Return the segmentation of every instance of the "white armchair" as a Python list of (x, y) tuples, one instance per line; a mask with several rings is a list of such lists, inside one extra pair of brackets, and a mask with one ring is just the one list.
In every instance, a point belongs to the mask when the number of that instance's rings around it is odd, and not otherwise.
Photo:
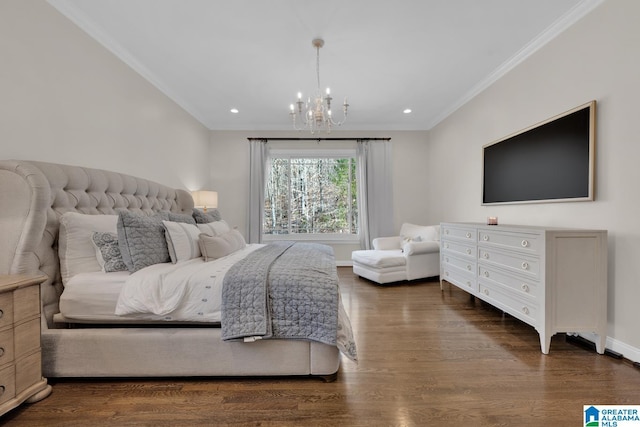
[(401, 227), (399, 236), (376, 238), (373, 242), (373, 250), (360, 250), (352, 252), (353, 270), (355, 274), (380, 284), (438, 276), (440, 271), (440, 258), (439, 254), (440, 244), (439, 226), (423, 226), (405, 223)]

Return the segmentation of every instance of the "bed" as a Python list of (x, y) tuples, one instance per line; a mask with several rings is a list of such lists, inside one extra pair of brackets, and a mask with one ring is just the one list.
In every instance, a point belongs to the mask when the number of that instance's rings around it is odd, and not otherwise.
[[(246, 269), (237, 267), (256, 263), (245, 257), (261, 255), (266, 266), (270, 262), (268, 256), (285, 259), (284, 255), (263, 255), (272, 250), (293, 251), (293, 246), (282, 249), (238, 243), (240, 248), (222, 257), (194, 257), (184, 261), (145, 265), (132, 273), (125, 271), (103, 272), (105, 259), (101, 259), (99, 246), (93, 243), (94, 258), (85, 250), (73, 249), (70, 241), (73, 230), (69, 218), (81, 219), (106, 223), (104, 232), (113, 232), (114, 217), (118, 227), (126, 227), (126, 218), (161, 215), (165, 224), (184, 228), (176, 218), (193, 216), (195, 211), (190, 193), (129, 175), (103, 170), (35, 161), (6, 160), (0, 163), (0, 274), (39, 273), (48, 276), (41, 286), (42, 311), (41, 332), (43, 376), (48, 377), (290, 376), (316, 376), (332, 380), (340, 367), (341, 351), (352, 359), (356, 358), (355, 345), (348, 320), (340, 302), (336, 322), (340, 345), (317, 337), (297, 336), (295, 332), (281, 333), (279, 327), (260, 332), (238, 333), (248, 316), (243, 312), (233, 311), (241, 324), (225, 329), (218, 313), (201, 322), (199, 318), (170, 319), (177, 312), (161, 308), (155, 313), (137, 313), (126, 306), (133, 298), (122, 289), (138, 276), (145, 276), (136, 283), (158, 281), (146, 275), (147, 271), (166, 277), (169, 270), (186, 264), (199, 271), (205, 268), (223, 269), (226, 274), (205, 272), (212, 280), (226, 307), (244, 291), (235, 294), (222, 285), (233, 274), (241, 276)], [(175, 295), (178, 284), (164, 283), (153, 295)], [(131, 265), (136, 255), (123, 250), (122, 257)], [(201, 315), (206, 309), (190, 308), (191, 316)], [(188, 249), (176, 243), (174, 257)], [(216, 265), (219, 260), (237, 257), (222, 267)], [(125, 307), (120, 315), (110, 312), (121, 305)], [(209, 312), (221, 311), (216, 302)], [(206, 292), (215, 293), (209, 283)], [(122, 230), (117, 230), (118, 237), (122, 240)], [(74, 250), (81, 260), (73, 259)], [(201, 253), (208, 248), (200, 244)], [(258, 296), (262, 290), (257, 282)]]

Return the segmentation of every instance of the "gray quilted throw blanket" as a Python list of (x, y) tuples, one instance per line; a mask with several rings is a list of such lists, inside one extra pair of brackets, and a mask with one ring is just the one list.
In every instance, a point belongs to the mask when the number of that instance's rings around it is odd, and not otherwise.
[(337, 345), (339, 298), (338, 280), (332, 248), (325, 245), (306, 243), (276, 242), (257, 250), (231, 267), (224, 278), (222, 294), (222, 336), (224, 340), (244, 339), (248, 341), (255, 339), (280, 338), (312, 340), (331, 345)]

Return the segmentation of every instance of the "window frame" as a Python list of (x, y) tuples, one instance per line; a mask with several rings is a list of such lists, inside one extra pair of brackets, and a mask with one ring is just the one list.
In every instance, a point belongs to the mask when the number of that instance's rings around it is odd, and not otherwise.
[[(358, 170), (358, 165), (357, 152), (356, 148), (271, 148), (269, 155), (269, 173), (271, 168), (270, 165), (272, 159), (293, 158), (315, 158), (334, 159), (353, 158), (356, 163), (356, 170)], [(262, 238), (264, 242), (288, 240), (291, 241), (311, 241), (321, 243), (342, 244), (352, 244), (360, 241), (360, 226), (358, 221), (357, 232), (353, 234), (337, 233), (315, 234), (300, 234), (296, 233), (290, 234), (266, 234), (263, 232)], [(264, 201), (262, 207), (264, 215)]]

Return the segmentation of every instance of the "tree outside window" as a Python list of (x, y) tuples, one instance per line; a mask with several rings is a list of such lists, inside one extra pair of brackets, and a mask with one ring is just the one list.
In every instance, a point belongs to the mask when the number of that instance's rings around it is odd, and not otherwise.
[(271, 165), (265, 193), (264, 214), (264, 235), (358, 235), (358, 228), (356, 166), (355, 156), (348, 157), (283, 156), (274, 155), (271, 159)]

